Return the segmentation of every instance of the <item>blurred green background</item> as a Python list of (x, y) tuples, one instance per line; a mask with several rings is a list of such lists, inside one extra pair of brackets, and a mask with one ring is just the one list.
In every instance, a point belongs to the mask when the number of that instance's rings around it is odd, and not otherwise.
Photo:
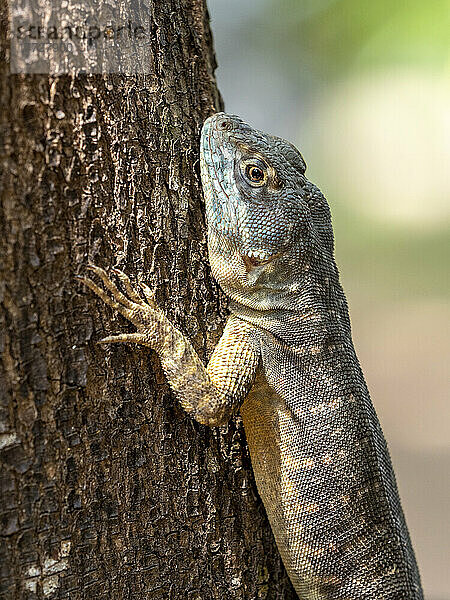
[(450, 600), (448, 569), (450, 553), (450, 465), (448, 381), (449, 337), (449, 284), (448, 269), (450, 218), (449, 206), (450, 110), (450, 2), (440, 0), (422, 1), (288, 0), (208, 0), (218, 63), (217, 77), (227, 112), (236, 113), (257, 127), (295, 142), (307, 161), (309, 178), (325, 192), (332, 210), (336, 242), (336, 255), (350, 307), (355, 344), (391, 450), (401, 495), (419, 563), (427, 600)]

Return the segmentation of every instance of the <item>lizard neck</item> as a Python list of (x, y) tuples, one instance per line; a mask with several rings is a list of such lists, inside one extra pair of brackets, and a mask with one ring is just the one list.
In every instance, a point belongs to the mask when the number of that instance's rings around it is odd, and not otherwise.
[(326, 262), (326, 268), (314, 268), (314, 262), (310, 263), (311, 268), (296, 273), (295, 287), (287, 283), (286, 287), (290, 293), (280, 295), (281, 299), (275, 307), (263, 310), (255, 306), (250, 297), (248, 302), (242, 300), (242, 296), (238, 298), (231, 296), (230, 309), (236, 316), (275, 336), (282, 343), (287, 343), (292, 349), (318, 350), (328, 346), (352, 346), (351, 329), (346, 299), (339, 281), (338, 271), (333, 260)]

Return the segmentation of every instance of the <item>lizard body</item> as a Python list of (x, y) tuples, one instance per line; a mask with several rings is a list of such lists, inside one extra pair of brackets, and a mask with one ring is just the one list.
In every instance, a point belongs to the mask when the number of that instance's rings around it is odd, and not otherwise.
[(111, 295), (87, 278), (84, 283), (137, 326), (137, 333), (106, 337), (103, 342), (137, 342), (156, 349), (169, 382), (185, 409), (201, 422), (212, 426), (224, 424), (240, 407), (256, 480), (284, 565), (301, 600), (419, 600), (423, 598), (418, 570), (401, 507), (389, 454), (352, 343), (348, 311), (334, 259), (334, 245), (329, 208), (321, 192), (306, 179), (304, 159), (293, 145), (279, 138), (257, 131), (237, 117), (219, 113), (206, 120), (201, 135), (201, 172), (207, 212), (209, 258), (213, 274), (230, 300), (230, 318), (206, 369), (187, 339), (171, 324), (155, 304), (150, 290), (143, 284), (144, 302), (123, 273), (116, 272), (127, 293), (123, 294), (101, 268), (92, 267)]

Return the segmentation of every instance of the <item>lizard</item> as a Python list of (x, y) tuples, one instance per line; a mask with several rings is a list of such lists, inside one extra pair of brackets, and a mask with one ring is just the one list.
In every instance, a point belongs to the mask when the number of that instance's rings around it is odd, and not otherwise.
[(213, 275), (229, 299), (229, 316), (222, 335), (206, 368), (187, 338), (170, 322), (156, 303), (153, 291), (143, 282), (138, 292), (126, 274), (114, 269), (115, 279), (95, 265), (88, 268), (103, 283), (99, 286), (91, 276), (82, 280), (101, 299), (135, 325), (137, 332), (108, 336), (100, 343), (138, 343), (156, 350), (170, 386), (186, 411), (202, 424), (221, 427), (240, 409), (257, 487), (286, 570), (301, 600), (423, 600), (419, 573), (400, 501), (390, 455), (353, 346), (348, 309), (334, 257), (334, 239), (329, 206), (322, 192), (305, 177), (306, 164), (299, 150), (288, 141), (253, 128), (237, 116), (217, 112), (204, 122), (200, 142), (200, 170), (206, 210), (209, 263)]

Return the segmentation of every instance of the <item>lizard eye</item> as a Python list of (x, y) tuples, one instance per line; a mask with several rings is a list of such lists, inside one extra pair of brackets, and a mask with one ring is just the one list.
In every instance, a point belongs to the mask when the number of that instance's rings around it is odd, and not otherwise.
[(266, 182), (267, 176), (266, 171), (259, 166), (255, 164), (247, 164), (245, 168), (245, 175), (249, 182), (255, 185), (262, 185)]

